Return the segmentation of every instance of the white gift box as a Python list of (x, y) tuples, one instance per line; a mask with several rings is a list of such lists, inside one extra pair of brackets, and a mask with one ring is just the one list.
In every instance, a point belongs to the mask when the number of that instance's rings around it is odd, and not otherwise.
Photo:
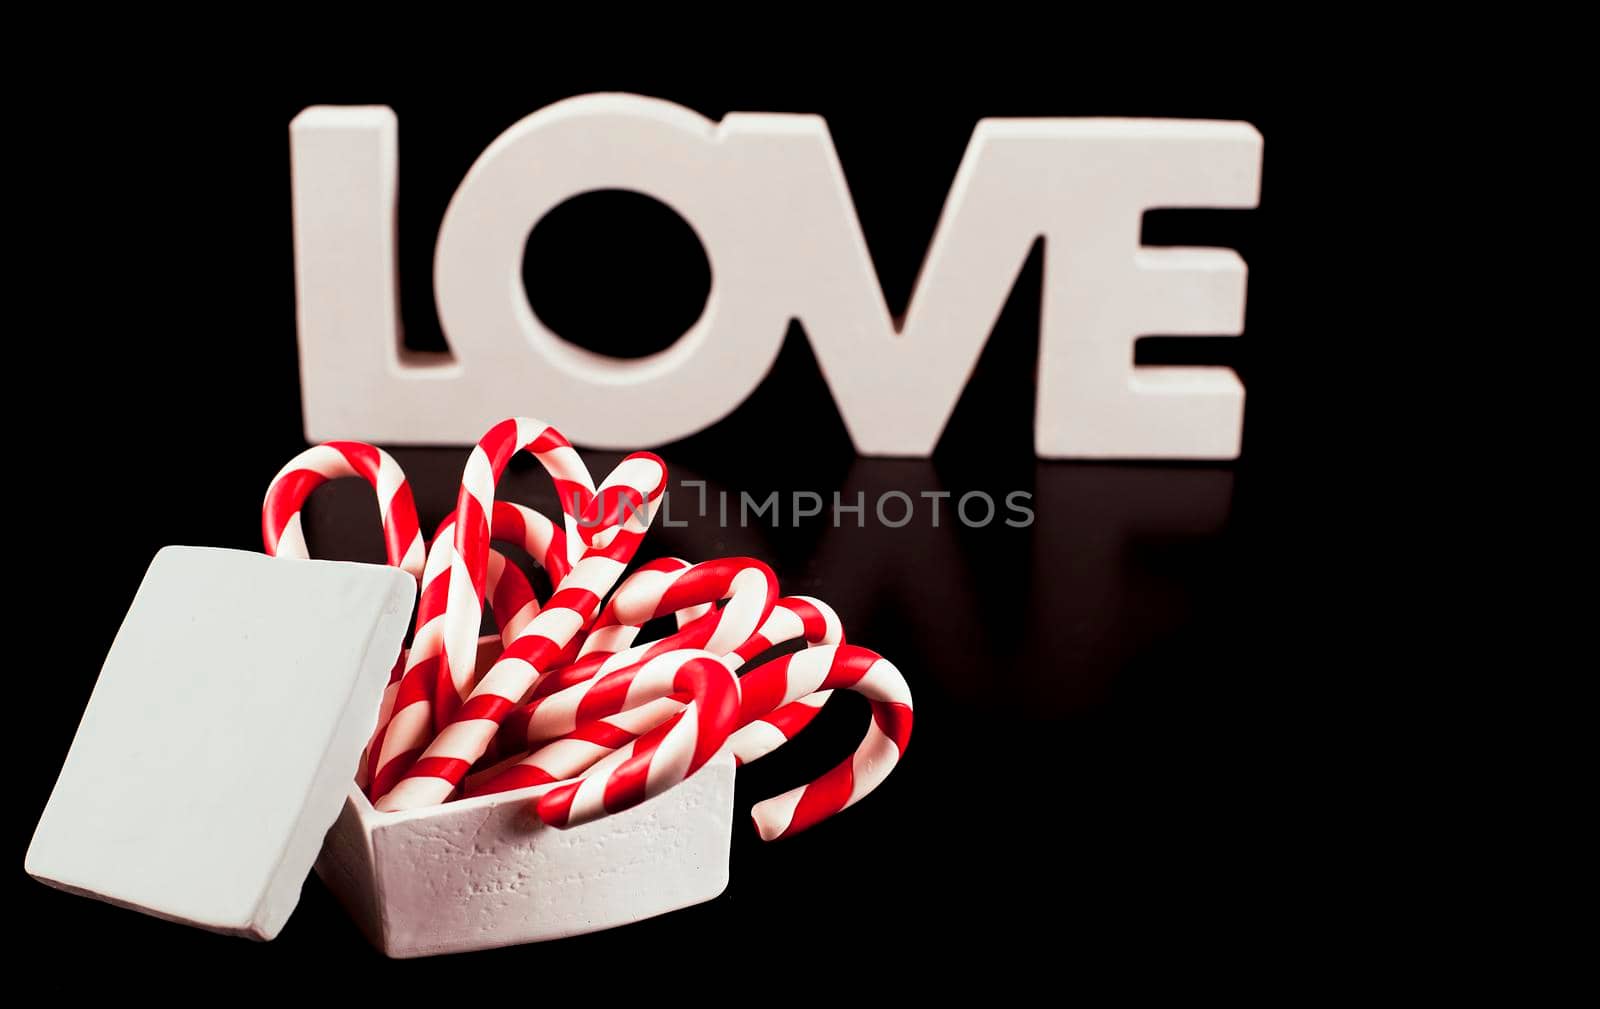
[[(562, 831), (536, 822), (528, 788), (396, 813), (378, 813), (352, 782), (409, 619), (416, 583), (402, 571), (373, 565), (276, 559), (240, 551), (170, 546), (157, 554), (118, 633), (26, 856), (26, 871), (49, 885), (201, 928), (268, 940), (286, 923), (312, 865), (376, 946), (391, 957), (415, 957), (558, 938), (639, 920), (713, 898), (727, 886), (735, 763), (726, 749), (685, 782), (623, 813)], [(486, 659), (499, 647), (487, 638), (480, 649)]]
[(359, 789), (352, 789), (323, 846), (315, 868), (374, 945), (390, 957), (417, 957), (561, 938), (633, 922), (712, 899), (728, 885), (735, 765), (726, 749), (683, 783), (629, 810), (565, 830), (538, 824), (531, 813), (533, 789), (500, 793), (402, 813), (378, 813)]

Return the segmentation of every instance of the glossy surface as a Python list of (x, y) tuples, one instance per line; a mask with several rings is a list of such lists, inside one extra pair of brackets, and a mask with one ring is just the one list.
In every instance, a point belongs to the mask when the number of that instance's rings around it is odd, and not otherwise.
[[(1251, 268), (1246, 333), (1237, 339), (1141, 340), (1138, 362), (1234, 365), (1249, 391), (1242, 459), (1229, 465), (1105, 465), (1040, 462), (1031, 457), (1041, 254), (1025, 268), (931, 461), (857, 460), (803, 339), (792, 330), (774, 375), (716, 431), (661, 449), (675, 480), (700, 478), (734, 490), (1032, 490), (1040, 523), (1030, 529), (826, 528), (817, 520), (779, 530), (657, 529), (648, 549), (757, 554), (773, 562), (786, 591), (814, 592), (839, 609), (851, 639), (883, 652), (905, 673), (917, 700), (918, 729), (896, 773), (866, 801), (801, 837), (769, 845), (735, 822), (730, 888), (715, 901), (644, 924), (549, 944), (399, 965), (385, 963), (315, 880), (282, 936), (265, 946), (214, 937), (56, 894), (14, 872), (35, 960), (68, 965), (92, 936), (118, 979), (204, 961), (242, 977), (338, 977), (353, 999), (377, 990), (454, 1006), (465, 974), (482, 971), (487, 997), (504, 999), (527, 969), (551, 967), (575, 986), (621, 971), (631, 983), (667, 949), (699, 941), (735, 958), (740, 991), (841, 994), (836, 984), (788, 969), (870, 925), (909, 989), (965, 973), (999, 994), (1076, 993), (1095, 968), (1187, 985), (1206, 971), (1255, 976), (1288, 948), (1344, 949), (1320, 898), (1351, 866), (1341, 835), (1301, 811), (1330, 808), (1328, 790), (1298, 759), (1323, 698), (1352, 693), (1382, 707), (1387, 666), (1328, 669), (1327, 652), (1368, 622), (1368, 588), (1393, 576), (1358, 556), (1327, 557), (1339, 527), (1314, 514), (1313, 502), (1351, 491), (1386, 500), (1356, 450), (1330, 455), (1306, 435), (1367, 405), (1321, 401), (1341, 360), (1381, 371), (1403, 324), (1338, 333), (1331, 302), (1365, 283), (1359, 256), (1319, 281), (1305, 250), (1346, 237), (1369, 251), (1380, 239), (1319, 208), (1351, 181), (1327, 155), (1337, 132), (1250, 58), (1258, 43), (1213, 50), (1186, 37), (1180, 73), (1154, 55), (1096, 68), (1064, 57), (1058, 34), (1012, 60), (1001, 43), (970, 43), (1005, 60), (1006, 74), (949, 73), (946, 53), (897, 41), (831, 57), (832, 46), (718, 62), (706, 48), (652, 42), (653, 61), (537, 31), (515, 36), (514, 71), (455, 73), (452, 59), (358, 60), (347, 46), (320, 68), (271, 56), (272, 69), (177, 65), (158, 80), (146, 50), (132, 50), (96, 89), (107, 101), (90, 136), (67, 119), (84, 158), (40, 165), (70, 186), (72, 215), (37, 252), (61, 283), (33, 295), (96, 341), (39, 340), (56, 370), (36, 426), (15, 432), (24, 461), (60, 474), (65, 447), (88, 457), (27, 557), (43, 598), (29, 612), (48, 641), (64, 635), (103, 655), (154, 550), (177, 541), (258, 549), (261, 499), (270, 476), (300, 449), (287, 123), (310, 102), (388, 102), (405, 123), (401, 306), (408, 347), (440, 348), (430, 277), (434, 237), (448, 199), (481, 148), (523, 114), (572, 93), (618, 87), (660, 94), (714, 117), (751, 107), (827, 116), (891, 312), (902, 312), (974, 122), (985, 115), (1175, 115), (1249, 120), (1269, 139), (1258, 211), (1153, 211), (1144, 222), (1147, 243), (1237, 247)], [(664, 298), (705, 295), (665, 260), (626, 272), (629, 220), (590, 221), (593, 257), (530, 253), (530, 269), (573, 303), (606, 302), (613, 347)], [(799, 739), (740, 775), (736, 811), (828, 769), (861, 736), (866, 706), (843, 696)], [(370, 491), (349, 480), (315, 499), (306, 515), (314, 552), (381, 558)], [(29, 742), (57, 762), (66, 752), (95, 669), (51, 660), (47, 703), (30, 716)], [(465, 449), (399, 451), (429, 532), (452, 500)], [(507, 498), (550, 505), (542, 473), (518, 467), (503, 487)], [(16, 782), (26, 834), (50, 790), (47, 779)], [(1385, 824), (1340, 814), (1320, 818), (1377, 835)], [(162, 152), (123, 160), (109, 185), (106, 150)], [(539, 410), (539, 403), (494, 404), (484, 418)], [(1320, 485), (1290, 495), (1289, 473), (1310, 471)]]

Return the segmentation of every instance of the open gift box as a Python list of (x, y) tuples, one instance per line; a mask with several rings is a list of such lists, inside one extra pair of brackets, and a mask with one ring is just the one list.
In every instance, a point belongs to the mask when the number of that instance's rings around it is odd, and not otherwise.
[(313, 865), (376, 946), (391, 957), (423, 956), (556, 938), (630, 922), (710, 899), (727, 886), (735, 762), (726, 749), (678, 786), (624, 812), (562, 831), (536, 822), (526, 789), (401, 812), (378, 813), (352, 782), (410, 617), (416, 582), (401, 570), (364, 564), (273, 559), (249, 552), (172, 546), (157, 554), (117, 635), (26, 856), (26, 871), (49, 885), (213, 931), (270, 940), (283, 928)]
[[(378, 812), (360, 789), (351, 786), (337, 820), (328, 833), (315, 868), (374, 945), (391, 957), (416, 957), (560, 938), (625, 924), (710, 900), (727, 888), (733, 814), (735, 762), (727, 748), (681, 784), (633, 808), (564, 830), (542, 825), (532, 813), (534, 788), (497, 793), (404, 812)], [(501, 639), (488, 635), (479, 640), (477, 669), (487, 669), (502, 653)]]
[(559, 938), (625, 924), (709, 900), (720, 894), (728, 883), (735, 770), (734, 758), (725, 750), (686, 781), (632, 809), (565, 830), (539, 824), (531, 812), (530, 790), (499, 793), (406, 812), (378, 813), (359, 789), (351, 789), (314, 866), (374, 945), (391, 957), (417, 957)]

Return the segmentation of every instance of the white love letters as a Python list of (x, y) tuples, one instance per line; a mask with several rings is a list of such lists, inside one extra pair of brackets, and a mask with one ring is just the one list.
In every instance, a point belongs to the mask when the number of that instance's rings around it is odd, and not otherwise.
[[(979, 121), (953, 184), (903, 323), (897, 326), (886, 307), (827, 125), (816, 115), (738, 113), (714, 122), (666, 100), (598, 93), (556, 102), (513, 125), (484, 150), (455, 193), (438, 232), (434, 292), (449, 354), (420, 354), (404, 349), (399, 322), (395, 233), (398, 165), (397, 118), (388, 107), (312, 107), (291, 123), (296, 275), (305, 428), (308, 439), (355, 438), (390, 443), (471, 443), (494, 418), (520, 411), (546, 417), (582, 446), (627, 450), (670, 442), (717, 423), (750, 395), (774, 363), (790, 319), (799, 319), (858, 452), (870, 455), (931, 455), (1035, 238), (1045, 245), (1035, 446), (1040, 457), (1226, 459), (1238, 456), (1244, 389), (1229, 368), (1134, 366), (1133, 341), (1143, 335), (1238, 335), (1243, 325), (1246, 267), (1231, 249), (1141, 247), (1141, 216), (1147, 208), (1256, 206), (1263, 139), (1248, 123), (1192, 120), (990, 119)], [(545, 213), (573, 196), (598, 189), (626, 189), (659, 199), (692, 224), (712, 267), (712, 288), (702, 316), (671, 348), (638, 360), (611, 359), (566, 342), (534, 316), (521, 285), (526, 236)]]

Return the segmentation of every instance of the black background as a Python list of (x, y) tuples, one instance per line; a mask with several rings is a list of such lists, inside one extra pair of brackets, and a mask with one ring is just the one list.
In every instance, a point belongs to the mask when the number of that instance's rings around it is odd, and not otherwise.
[[(1316, 587), (1281, 575), (1307, 549), (1283, 530), (1313, 309), (1295, 297), (1291, 242), (1320, 183), (1320, 143), (1279, 68), (1197, 42), (1191, 53), (1090, 58), (1091, 39), (1028, 49), (979, 39), (928, 53), (823, 47), (713, 59), (710, 46), (662, 40), (637, 50), (546, 40), (524, 57), (441, 39), (423, 53), (285, 46), (279, 58), (236, 59), (179, 46), (107, 54), (75, 68), (93, 87), (28, 114), (26, 171), (49, 219), (23, 301), (43, 313), (44, 418), (25, 452), (52, 492), (44, 537), (25, 535), (24, 559), (57, 604), (28, 609), (38, 639), (68, 644), (29, 678), (49, 684), (26, 724), (27, 762), (12, 765), (21, 816), (12, 851), (29, 954), (63, 970), (88, 944), (108, 977), (174, 972), (198, 961), (255, 980), (316, 975), (404, 990), (476, 975), (498, 999), (551, 974), (643, 986), (668, 976), (729, 976), (803, 996), (832, 991), (827, 963), (875, 985), (973, 972), (998, 984), (1101, 967), (1170, 975), (1277, 960), (1309, 941), (1306, 913), (1343, 869), (1333, 851), (1308, 847), (1301, 800), (1318, 797), (1290, 742), (1306, 730), (1302, 684), (1317, 659), (1297, 636), (1298, 600)], [(891, 311), (902, 312), (953, 175), (978, 117), (1026, 115), (1134, 115), (1247, 119), (1266, 136), (1261, 208), (1249, 211), (1160, 211), (1146, 218), (1147, 243), (1234, 246), (1251, 266), (1247, 326), (1242, 338), (1141, 340), (1139, 361), (1231, 364), (1248, 387), (1244, 458), (1231, 465), (1036, 462), (1030, 448), (1040, 263), (1031, 257), (932, 460), (856, 459), (800, 330), (754, 397), (718, 427), (661, 449), (675, 481), (704, 478), (714, 492), (935, 490), (1030, 491), (1039, 521), (1032, 529), (929, 527), (923, 514), (906, 529), (784, 528), (655, 530), (642, 556), (755, 554), (774, 564), (786, 591), (821, 595), (840, 611), (851, 639), (892, 657), (915, 691), (918, 725), (904, 764), (872, 797), (803, 837), (762, 845), (742, 815), (753, 802), (815, 775), (843, 756), (866, 722), (865, 706), (845, 697), (799, 741), (741, 773), (730, 889), (711, 903), (645, 923), (562, 942), (404, 964), (378, 957), (314, 876), (282, 937), (266, 946), (204, 934), (49, 890), (23, 877), (20, 860), (116, 627), (155, 549), (172, 542), (259, 549), (259, 502), (270, 476), (300, 447), (287, 144), (288, 120), (309, 103), (388, 103), (399, 113), (403, 314), (412, 346), (442, 346), (429, 288), (433, 235), (453, 189), (482, 148), (516, 119), (560, 97), (600, 90), (634, 91), (674, 100), (714, 118), (731, 111), (815, 112), (827, 117)], [(546, 219), (529, 250), (530, 298), (569, 339), (620, 354), (659, 348), (699, 312), (706, 266), (673, 217), (624, 198), (573, 204)], [(377, 560), (380, 544), (366, 491), (348, 482), (321, 493), (308, 510), (314, 552)], [(399, 449), (430, 530), (452, 499), (464, 449)], [(812, 421), (816, 441), (805, 450), (751, 462), (768, 429), (797, 414)], [(538, 506), (554, 503), (541, 472), (518, 465), (501, 493)], [(503, 412), (539, 415), (538, 403), (506, 403)], [(617, 454), (587, 453), (600, 474)]]

